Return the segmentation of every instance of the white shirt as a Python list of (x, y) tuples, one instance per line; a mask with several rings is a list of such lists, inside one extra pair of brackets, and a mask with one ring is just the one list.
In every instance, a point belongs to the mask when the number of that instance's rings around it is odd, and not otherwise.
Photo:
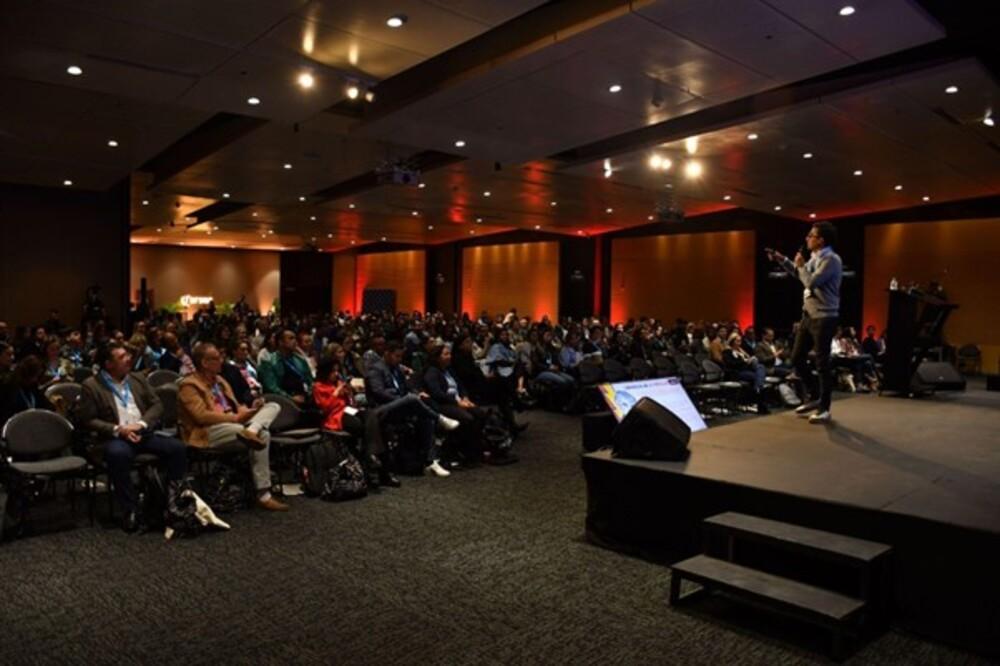
[[(136, 423), (141, 423), (144, 427), (148, 425), (142, 419), (142, 414), (130, 389), (127, 385), (128, 379), (126, 375), (125, 381), (119, 383), (108, 377), (115, 389), (113, 393), (117, 392), (117, 395), (113, 395), (113, 399), (117, 412), (119, 425), (130, 425)], [(123, 405), (119, 396), (124, 396), (127, 400), (127, 404)]]

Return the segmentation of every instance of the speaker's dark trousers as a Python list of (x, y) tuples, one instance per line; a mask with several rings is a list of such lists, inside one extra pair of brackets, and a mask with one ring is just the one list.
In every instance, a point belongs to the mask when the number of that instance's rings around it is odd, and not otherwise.
[(166, 469), (168, 480), (183, 480), (186, 470), (186, 451), (184, 443), (175, 438), (154, 434), (135, 444), (119, 438), (108, 440), (105, 444), (105, 463), (113, 486), (115, 498), (122, 509), (127, 512), (135, 510), (135, 499), (131, 473), (132, 464), (138, 454), (152, 454), (157, 456)]
[(812, 395), (812, 400), (818, 400), (820, 409), (824, 411), (830, 409), (833, 386), (833, 375), (831, 357), (831, 346), (838, 322), (838, 316), (813, 318), (803, 313), (793, 347), (791, 362), (800, 378), (809, 386), (808, 353), (813, 350), (816, 370), (819, 378), (818, 385), (818, 396), (815, 390)]

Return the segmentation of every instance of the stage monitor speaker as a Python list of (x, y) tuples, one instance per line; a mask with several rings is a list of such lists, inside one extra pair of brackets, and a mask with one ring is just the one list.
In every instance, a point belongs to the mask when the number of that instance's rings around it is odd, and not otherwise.
[(692, 432), (687, 424), (666, 408), (651, 399), (644, 397), (635, 404), (612, 434), (613, 457), (652, 460), (679, 461), (687, 460), (689, 453), (687, 447)]
[(946, 362), (924, 361), (918, 367), (912, 379), (912, 390), (917, 392), (924, 391), (961, 391), (966, 389), (966, 381), (954, 366)]
[(986, 376), (986, 391), (1000, 391), (1000, 374), (992, 374)]

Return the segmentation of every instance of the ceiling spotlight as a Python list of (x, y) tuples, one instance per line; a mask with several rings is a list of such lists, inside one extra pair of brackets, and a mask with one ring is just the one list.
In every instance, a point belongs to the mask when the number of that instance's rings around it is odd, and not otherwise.
[(306, 197), (304, 196), (299, 196), (298, 199), (300, 202), (304, 202), (306, 201)]
[(427, 229), (429, 230), (433, 230), (434, 228), (434, 226), (432, 225), (428, 225)]
[(418, 216), (419, 214), (419, 212), (415, 210), (413, 211), (411, 211), (411, 215), (414, 216)]
[(317, 217), (314, 215), (312, 216), (310, 216), (310, 221), (316, 221)]
[(308, 72), (304, 72), (298, 75), (297, 81), (300, 86), (305, 89), (309, 89), (314, 86), (315, 80), (312, 74)]
[(895, 191), (901, 191), (903, 188), (904, 187), (900, 184), (896, 184), (894, 188)]
[(843, 17), (850, 16), (854, 14), (856, 10), (853, 6), (848, 5), (843, 7), (839, 10), (839, 15)]
[(230, 249), (236, 249), (236, 246), (234, 245), (229, 245)]
[(613, 213), (613, 208), (609, 207), (607, 208), (606, 209), (606, 213), (609, 214)]
[(475, 234), (475, 230), (470, 230), (470, 235), (474, 235)]
[(809, 216), (810, 219), (815, 219), (817, 216), (817, 214), (815, 213), (810, 213)]
[(728, 194), (723, 196), (723, 200), (726, 201), (730, 201), (732, 197)]
[(489, 191), (484, 191), (483, 194), (484, 197), (489, 197), (491, 196), (491, 192)]
[(261, 101), (258, 97), (252, 96), (247, 99), (247, 103), (254, 106), (258, 105), (262, 102)]
[(148, 206), (149, 204), (149, 200), (142, 200), (142, 205), (144, 206)]
[(782, 210), (782, 206), (780, 205), (775, 205), (774, 207), (774, 211), (780, 211)]
[(694, 161), (688, 161), (685, 165), (685, 175), (689, 178), (697, 178), (701, 176), (703, 172), (703, 168), (700, 162)]
[(268, 232), (269, 235), (273, 235), (274, 234), (274, 230), (273, 229), (269, 229)]
[(854, 177), (855, 176), (859, 176), (863, 175), (863, 171), (860, 169), (858, 169), (853, 172)]
[(925, 196), (922, 197), (922, 201), (924, 202), (928, 202), (930, 201), (930, 197), (925, 195)]
[(753, 132), (747, 134), (747, 139), (753, 141), (758, 139), (759, 137), (757, 133)]
[(66, 186), (72, 186), (73, 184), (72, 180), (67, 179), (63, 181), (63, 185)]
[(481, 217), (477, 217), (476, 219), (476, 223), (482, 223), (483, 219)]
[(375, 93), (371, 90), (367, 90), (365, 93), (364, 97), (366, 101), (370, 103), (374, 101), (375, 97)]
[(812, 159), (813, 157), (813, 153), (809, 152), (807, 152), (802, 154), (803, 159)]
[(350, 243), (352, 245), (353, 245), (357, 242), (355, 240), (351, 240)]
[(162, 233), (162, 228), (158, 228), (155, 230), (159, 233)]
[(78, 76), (82, 75), (83, 71), (81, 67), (74, 65), (72, 65), (67, 68), (67, 73), (73, 76)]
[(418, 188), (421, 189), (427, 188), (426, 187), (426, 183), (422, 182), (418, 184)]
[(685, 141), (685, 148), (688, 153), (692, 155), (696, 153), (698, 148), (698, 137), (688, 137)]
[(610, 93), (614, 94), (619, 92), (622, 90), (622, 86), (619, 84), (612, 84), (608, 89)]
[(654, 169), (659, 169), (662, 163), (662, 159), (658, 154), (653, 154), (649, 159), (649, 166)]
[(392, 28), (400, 28), (407, 22), (408, 18), (405, 14), (398, 14), (390, 17), (386, 20), (386, 25)]
[(603, 174), (605, 178), (610, 178), (613, 172), (610, 159), (606, 158), (603, 161), (603, 166), (604, 174)]
[(345, 92), (349, 99), (354, 100), (358, 98), (360, 94), (360, 88), (355, 84), (351, 84), (346, 87)]
[(955, 94), (960, 91), (958, 87), (954, 85), (949, 86), (945, 88), (945, 93), (948, 94)]
[(284, 163), (283, 168), (287, 170), (289, 170), (293, 168), (291, 163)]
[(541, 229), (541, 225), (536, 225), (538, 224), (534, 225), (534, 229), (536, 230), (540, 230)]
[(550, 203), (550, 207), (555, 207), (558, 205), (556, 201), (551, 201)]
[(228, 192), (224, 192), (222, 195), (223, 198), (230, 198), (230, 194)]
[(983, 124), (988, 127), (995, 127), (995, 122), (990, 112), (986, 114), (983, 119)]
[(258, 216), (258, 212), (254, 211), (253, 213), (252, 211), (252, 217), (256, 217)]
[(356, 204), (352, 203), (351, 203), (348, 205), (349, 209), (353, 209), (352, 210), (356, 208)]
[(454, 144), (456, 148), (462, 148), (466, 146), (466, 142), (465, 141), (460, 139), (461, 140), (456, 140)]
[(583, 230), (578, 230), (577, 234), (579, 235), (583, 235), (584, 234)]
[(118, 141), (114, 139), (110, 139), (109, 141), (108, 139), (107, 146), (110, 147), (115, 148), (119, 146), (119, 145)]
[(333, 234), (332, 233), (328, 233), (327, 236), (328, 239), (332, 239), (333, 238)]

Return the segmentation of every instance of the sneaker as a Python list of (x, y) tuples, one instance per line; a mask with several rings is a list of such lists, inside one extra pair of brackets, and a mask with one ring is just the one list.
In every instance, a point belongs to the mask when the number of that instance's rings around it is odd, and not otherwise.
[(821, 411), (818, 411), (809, 417), (809, 424), (823, 424), (827, 423), (831, 421), (831, 414), (829, 410), (825, 410)]
[(438, 418), (438, 421), (444, 430), (449, 431), (454, 430), (459, 427), (460, 421), (447, 417), (441, 413)]
[(802, 417), (807, 417), (818, 410), (819, 405), (819, 401), (810, 401), (802, 404), (794, 410), (796, 414)]
[(439, 477), (447, 477), (451, 475), (451, 472), (447, 470), (441, 465), (439, 460), (435, 460), (426, 468), (430, 471), (435, 475)]

